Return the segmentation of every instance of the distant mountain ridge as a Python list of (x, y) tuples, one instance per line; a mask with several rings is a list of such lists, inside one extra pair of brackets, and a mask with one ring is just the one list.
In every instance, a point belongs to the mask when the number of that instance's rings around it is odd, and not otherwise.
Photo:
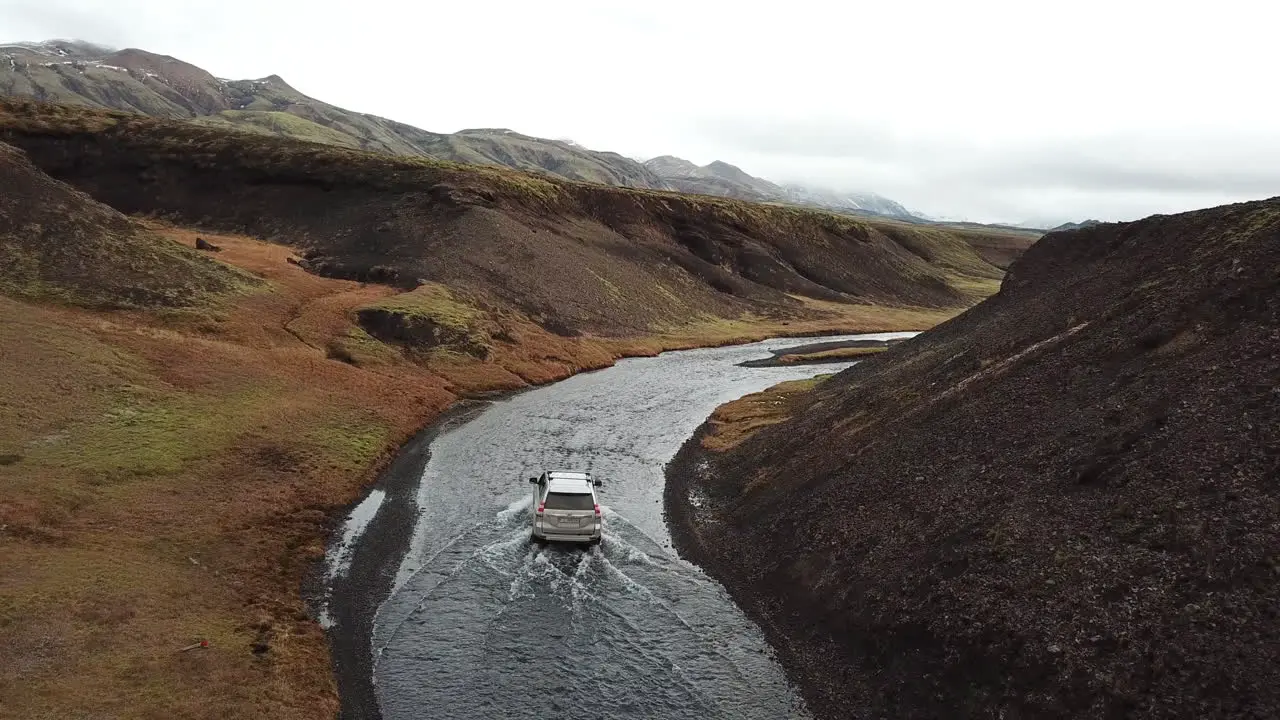
[(534, 138), (503, 129), (474, 129), (452, 134), (434, 133), (385, 118), (339, 108), (299, 92), (278, 75), (249, 80), (226, 80), (182, 60), (137, 49), (114, 50), (89, 43), (60, 40), (0, 45), (0, 94), (48, 101), (135, 112), (158, 117), (182, 119), (258, 133), (272, 134), (352, 148), (551, 173), (566, 179), (629, 187), (674, 190), (638, 163), (615, 153), (595, 152), (567, 142)]
[(728, 163), (716, 161), (702, 167), (682, 158), (666, 155), (647, 160), (642, 165), (680, 191), (699, 194), (716, 195), (751, 201), (771, 201), (781, 199), (785, 192), (781, 187), (763, 179), (757, 178)]
[(1081, 221), (1076, 221), (1063, 217), (1048, 216), (1023, 220), (1010, 226), (1013, 227), (1044, 232), (1049, 232), (1078, 229), (1103, 224), (1103, 221), (1095, 219), (1088, 219)]
[(899, 203), (874, 193), (866, 192), (849, 193), (815, 188), (803, 185), (789, 184), (784, 187), (789, 201), (796, 204), (812, 205), (839, 211), (867, 212), (902, 219), (916, 221), (925, 219), (908, 210)]
[(431, 132), (389, 119), (336, 107), (297, 91), (277, 75), (248, 80), (225, 80), (180, 59), (132, 48), (117, 50), (75, 39), (0, 44), (0, 95), (134, 112), (159, 117), (181, 119), (262, 134), (273, 134), (350, 148), (513, 168), (571, 180), (627, 187), (713, 195), (751, 201), (783, 203), (816, 207), (843, 213), (881, 215), (911, 222), (929, 222), (894, 201), (870, 192), (848, 193), (794, 184), (780, 185), (751, 175), (728, 162), (716, 161), (702, 167), (668, 154), (642, 162), (615, 153), (589, 150), (571, 141), (536, 138), (501, 128), (469, 129), (450, 134)]
[(781, 185), (751, 175), (731, 164), (718, 160), (702, 167), (682, 158), (666, 155), (646, 160), (644, 166), (680, 191), (731, 197), (750, 201), (777, 202), (818, 207), (839, 212), (876, 214), (911, 221), (920, 221), (926, 219), (909, 211), (899, 203), (874, 193), (864, 192), (846, 193), (798, 184)]
[(1102, 224), (1102, 221), (1094, 219), (1089, 219), (1079, 222), (1069, 222), (1063, 223), (1050, 229), (1051, 232), (1063, 231), (1080, 229)]

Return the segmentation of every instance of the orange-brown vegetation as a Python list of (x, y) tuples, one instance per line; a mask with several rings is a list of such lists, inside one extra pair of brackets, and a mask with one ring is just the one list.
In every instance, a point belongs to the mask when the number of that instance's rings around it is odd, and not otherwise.
[[(871, 225), (806, 211), (764, 209), (740, 203), (547, 182), (522, 175), (395, 159), (273, 139), (262, 141), (116, 114), (30, 108), (25, 116), (0, 109), (0, 136), (20, 139), (35, 163), (107, 204), (50, 179), (16, 152), (0, 144), (0, 361), (0, 705), (16, 717), (331, 717), (338, 705), (325, 640), (300, 595), (305, 576), (320, 557), (336, 514), (355, 500), (398, 445), (459, 398), (551, 381), (631, 355), (789, 335), (924, 329), (949, 318), (990, 289), (1001, 274), (953, 237), (937, 233), (896, 241)], [(197, 236), (220, 250), (196, 252)], [(132, 220), (111, 208), (151, 215)], [(179, 650), (204, 639), (208, 649)]]
[[(0, 697), (16, 716), (215, 717), (258, 715), (314, 717), (336, 709), (323, 636), (302, 605), (298, 589), (308, 565), (321, 553), (327, 516), (353, 498), (383, 454), (454, 400), (445, 381), (401, 359), (365, 369), (325, 358), (323, 342), (350, 327), (349, 309), (391, 291), (316, 277), (282, 261), (287, 249), (242, 238), (217, 237), (222, 259), (262, 275), (269, 287), (231, 299), (215, 310), (175, 316), (151, 311), (96, 312), (0, 298), (0, 334), (5, 372), (0, 373), (0, 451), (16, 459), (0, 469), (0, 550), (6, 558), (0, 577)], [(177, 648), (208, 638), (210, 649), (180, 653)]]
[[(396, 296), (393, 287), (318, 277), (289, 262), (291, 248), (238, 236), (203, 233), (146, 223), (176, 245), (191, 247), (198, 235), (221, 247), (217, 259), (264, 281), (213, 305), (180, 311), (145, 309), (99, 311), (0, 297), (0, 337), (5, 372), (0, 373), (0, 479), (0, 550), (7, 558), (0, 576), (0, 692), (12, 712), (152, 717), (248, 716), (268, 709), (273, 717), (312, 717), (332, 713), (337, 703), (324, 639), (298, 593), (308, 568), (320, 557), (332, 513), (354, 500), (395, 446), (462, 395), (549, 381), (586, 368), (604, 367), (619, 356), (759, 338), (776, 333), (929, 326), (940, 315), (849, 306), (842, 320), (789, 323), (747, 320), (694, 322), (667, 335), (625, 339), (557, 336), (514, 314), (490, 321), (508, 332), (485, 360), (448, 352), (422, 353), (378, 342), (355, 322), (356, 311)], [(208, 650), (177, 651), (203, 638), (212, 643)]]
[(701, 445), (704, 449), (715, 452), (724, 452), (740, 444), (764, 428), (785, 421), (797, 412), (808, 400), (811, 391), (828, 376), (821, 375), (811, 379), (790, 381), (777, 384), (763, 391), (751, 394), (718, 407), (709, 419), (706, 430), (701, 437)]

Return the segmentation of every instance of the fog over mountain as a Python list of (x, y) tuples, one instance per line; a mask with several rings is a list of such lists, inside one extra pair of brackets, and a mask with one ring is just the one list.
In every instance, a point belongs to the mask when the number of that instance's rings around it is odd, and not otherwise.
[(220, 3), (187, 8), (151, 0), (54, 0), (39, 4), (0, 0), (4, 41), (73, 37), (179, 57), (224, 78), (282, 76), (303, 94), (443, 134), (467, 128), (509, 128), (535, 137), (570, 138), (588, 148), (646, 158), (670, 154), (703, 167), (719, 159), (779, 185), (798, 183), (844, 192), (874, 192), (931, 217), (992, 222), (1118, 220), (1280, 194), (1280, 136), (1271, 125), (1277, 105), (1270, 87), (1271, 39), (1280, 11), (1272, 5), (1224, 0), (1208, 16), (1195, 7), (1144, 2), (1104, 3), (1095, 0), (1049, 8), (991, 0), (962, 5), (919, 0), (868, 7), (801, 0), (781, 6), (748, 6), (720, 1), (614, 6), (580, 0), (533, 4), (501, 0), (487, 6), (482, 19), (472, 8), (380, 0), (364, 2), (356, 14), (339, 2)]

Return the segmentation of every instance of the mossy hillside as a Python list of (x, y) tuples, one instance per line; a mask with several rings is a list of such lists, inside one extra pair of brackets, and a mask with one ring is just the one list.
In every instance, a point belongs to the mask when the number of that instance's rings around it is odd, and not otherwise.
[[(300, 491), (314, 494), (307, 504), (343, 502), (312, 486), (340, 476), (348, 493), (392, 439), (389, 421), (354, 405), (359, 401), (300, 378), (286, 384), (262, 374), (268, 363), (244, 361), (243, 351), (220, 347), (197, 372), (211, 387), (199, 390), (175, 388), (172, 374), (180, 368), (166, 368), (115, 345), (123, 341), (148, 346), (183, 342), (165, 330), (139, 339), (138, 333), (98, 330), (82, 311), (55, 310), (0, 297), (0, 327), (22, 333), (19, 344), (4, 332), (10, 363), (0, 379), (0, 449), (17, 458), (0, 471), (0, 543), (7, 559), (0, 602), (0, 642), (19, 653), (42, 647), (47, 666), (26, 672), (0, 668), (0, 684), (14, 709), (65, 708), (69, 717), (90, 706), (94, 715), (122, 716), (144, 706), (171, 717), (203, 717), (201, 706), (256, 708), (273, 699), (246, 649), (265, 626), (272, 626), (270, 662), (285, 667), (312, 656), (305, 621), (283, 609), (266, 578), (295, 572), (285, 560), (294, 546), (255, 538), (298, 526), (286, 503)], [(209, 639), (214, 670), (193, 680), (166, 658), (184, 644)], [(291, 683), (308, 682), (311, 697), (328, 688), (327, 662), (314, 675), (291, 674)], [(243, 577), (261, 559), (260, 575)], [(32, 316), (40, 322), (27, 329), (21, 321)], [(298, 585), (290, 578), (284, 597)]]
[(312, 130), (305, 133), (298, 133), (299, 126), (284, 125), (279, 120), (258, 126), (270, 133), (324, 142), (332, 139), (336, 145), (406, 156), (423, 156), (425, 147), (440, 135), (376, 116), (348, 111), (309, 97), (289, 86), (281, 77), (273, 76), (262, 80), (232, 81), (222, 89), (231, 99), (232, 107), (251, 113), (287, 114), (311, 125), (324, 128), (324, 132)]
[(1000, 271), (982, 259), (967, 242), (953, 242), (958, 237), (955, 232), (931, 228), (925, 228), (893, 223), (881, 223), (877, 229), (909, 251), (930, 263), (953, 270), (959, 274), (972, 277), (998, 279), (1003, 275)]
[(393, 365), (400, 360), (401, 354), (393, 347), (379, 341), (362, 328), (357, 326), (350, 329), (341, 336), (333, 339), (326, 346), (327, 357), (362, 367), (370, 367), (380, 365)]
[(389, 427), (375, 419), (363, 415), (347, 414), (329, 419), (315, 427), (304, 435), (305, 441), (314, 446), (318, 452), (323, 452), (344, 469), (353, 472), (358, 472), (367, 467), (384, 451), (389, 439)]
[(15, 297), (53, 301), (95, 308), (187, 307), (210, 302), (220, 294), (243, 290), (258, 284), (252, 275), (216, 262), (195, 250), (171, 243), (140, 227), (114, 211), (36, 170), (19, 151), (0, 143), (0, 184), (6, 188), (0, 196), (0, 293)]
[[(66, 418), (81, 414), (91, 415), (106, 413), (111, 407), (111, 392), (116, 388), (142, 382), (146, 375), (145, 362), (136, 355), (112, 346), (85, 333), (72, 333), (51, 325), (28, 311), (26, 303), (0, 295), (0, 346), (5, 352), (4, 372), (0, 372), (0, 425), (6, 431), (0, 434), (0, 455), (17, 457), (9, 466), (20, 468), (30, 453), (64, 438), (67, 432)], [(99, 389), (94, 393), (68, 392), (68, 387), (76, 388), (80, 384)], [(71, 369), (76, 374), (70, 384), (66, 376)]]
[(357, 149), (363, 147), (359, 141), (344, 133), (290, 113), (277, 111), (235, 110), (225, 110), (215, 115), (196, 118), (191, 122), (216, 127), (225, 127), (263, 135), (276, 135), (309, 142), (326, 144), (344, 148)]
[(567, 180), (614, 186), (644, 188), (664, 187), (663, 181), (640, 163), (614, 153), (596, 152), (570, 144), (530, 137), (504, 130), (468, 130), (452, 135), (439, 135), (419, 146), (430, 156), (466, 164), (513, 168), (525, 172), (558, 177)]
[(492, 341), (489, 330), (494, 326), (484, 311), (458, 298), (448, 287), (428, 282), (409, 292), (395, 295), (358, 310), (357, 315), (363, 329), (373, 338), (425, 351), (455, 351), (483, 359), (489, 355)]
[(90, 415), (66, 430), (63, 441), (36, 448), (28, 457), (28, 463), (54, 466), (81, 474), (91, 483), (106, 483), (134, 478), (177, 473), (197, 463), (216, 457), (235, 439), (255, 410), (269, 404), (273, 394), (268, 388), (259, 387), (213, 397), (192, 393), (170, 392), (143, 385), (130, 384), (111, 390), (103, 411)]
[(57, 233), (58, 237), (73, 244), (40, 242), (38, 246), (0, 233), (0, 292), (13, 297), (49, 301), (100, 309), (182, 308), (216, 304), (225, 293), (249, 292), (261, 284), (251, 275), (225, 267), (190, 250), (173, 245), (144, 231), (127, 229), (117, 233)]
[(189, 112), (171, 98), (147, 89), (139, 80), (126, 73), (85, 63), (65, 64), (16, 63), (12, 68), (7, 60), (0, 72), (0, 93), (9, 96), (36, 96), (48, 101), (91, 108), (109, 108), (127, 97), (130, 106), (150, 115), (166, 117), (183, 117)]
[[(34, 142), (37, 137), (75, 139), (76, 154), (88, 158), (108, 152), (146, 159), (168, 166), (178, 161), (204, 174), (212, 172), (227, 174), (226, 183), (248, 178), (255, 182), (412, 193), (438, 188), (455, 203), (522, 210), (536, 217), (588, 217), (628, 237), (649, 232), (679, 235), (686, 227), (716, 242), (744, 236), (777, 244), (776, 238), (788, 238), (792, 249), (782, 253), (783, 262), (801, 262), (806, 255), (840, 245), (863, 248), (888, 274), (907, 269), (915, 280), (953, 287), (956, 305), (971, 301), (971, 292), (960, 288), (969, 278), (998, 279), (1000, 271), (981, 259), (967, 240), (949, 231), (857, 217), (788, 205), (751, 203), (732, 199), (574, 182), (494, 167), (464, 165), (421, 157), (391, 156), (301, 140), (225, 131), (195, 124), (12, 100), (0, 101), (0, 135), (16, 142)], [(222, 229), (239, 230), (248, 222), (267, 235), (288, 229), (277, 222), (230, 213), (235, 219)], [(311, 128), (302, 135), (317, 141), (322, 131)], [(823, 269), (836, 263), (824, 261), (814, 266)]]
[[(670, 189), (758, 201), (781, 201), (785, 194), (779, 187), (719, 162), (714, 176), (696, 177), (680, 172), (673, 174), (612, 152), (592, 151), (570, 142), (532, 137), (501, 128), (470, 129), (450, 134), (433, 133), (401, 123), (336, 107), (301, 93), (276, 75), (257, 80), (222, 81), (194, 66), (134, 49), (124, 58), (110, 58), (109, 63), (129, 65), (131, 72), (124, 73), (83, 63), (46, 68), (21, 61), (13, 68), (0, 67), (0, 90), (4, 95), (138, 112), (157, 117), (190, 119), (202, 123), (237, 125), (246, 130), (405, 156), (424, 156), (472, 165), (506, 168), (566, 180), (635, 188)], [(950, 230), (988, 233), (981, 236), (966, 235), (987, 259), (1003, 268), (1040, 234), (1005, 226), (989, 227), (967, 223), (947, 223)], [(160, 80), (154, 80), (153, 70), (160, 70)]]

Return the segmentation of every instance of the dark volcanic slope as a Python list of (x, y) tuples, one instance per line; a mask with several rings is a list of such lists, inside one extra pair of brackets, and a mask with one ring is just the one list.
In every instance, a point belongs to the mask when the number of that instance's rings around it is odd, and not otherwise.
[[(819, 388), (809, 409), (713, 462), (711, 474), (694, 480), (715, 506), (693, 527), (676, 525), (686, 548), (726, 584), (784, 648), (791, 668), (822, 717), (943, 717), (1277, 717), (1280, 706), (1280, 199), (1048, 235), (1014, 264), (998, 295), (951, 321), (841, 373)], [(691, 511), (685, 500), (687, 475), (677, 474), (668, 498), (676, 517)]]
[(20, 297), (47, 298), (98, 308), (188, 305), (198, 301), (203, 294), (223, 292), (253, 280), (194, 251), (174, 244), (134, 225), (127, 217), (42, 173), (18, 150), (0, 142), (0, 292)]
[(124, 212), (168, 214), (213, 228), (246, 231), (296, 245), (307, 256), (309, 267), (327, 275), (390, 282), (411, 288), (421, 280), (435, 281), (523, 311), (555, 327), (613, 333), (650, 329), (700, 316), (735, 318), (748, 311), (783, 317), (814, 315), (802, 297), (836, 302), (938, 308), (968, 305), (1003, 274), (954, 234), (927, 228), (908, 232), (822, 212), (545, 179), (510, 171), (388, 156), (278, 138), (229, 132), (181, 122), (25, 102), (0, 101), (0, 139), (22, 147), (42, 169)]

